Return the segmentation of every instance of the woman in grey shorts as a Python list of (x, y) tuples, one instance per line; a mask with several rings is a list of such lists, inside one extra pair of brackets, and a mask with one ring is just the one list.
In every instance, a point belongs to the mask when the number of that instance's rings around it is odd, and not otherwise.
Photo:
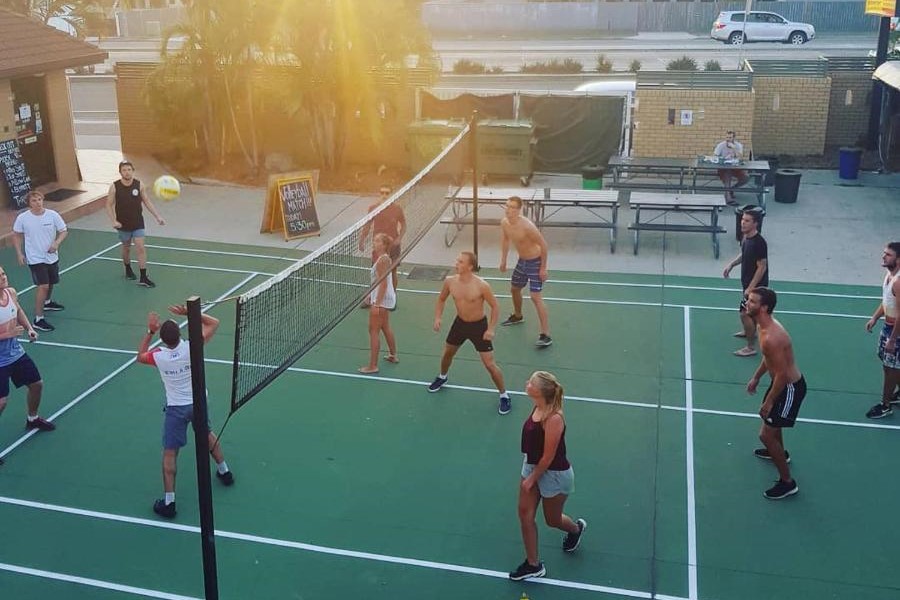
[(521, 441), (521, 450), (525, 456), (522, 469), (518, 505), (518, 515), (527, 559), (509, 574), (510, 579), (518, 581), (525, 579), (545, 576), (546, 570), (538, 555), (538, 538), (535, 518), (538, 504), (542, 502), (545, 521), (550, 526), (566, 532), (562, 545), (564, 552), (574, 552), (577, 548), (587, 524), (585, 520), (580, 518), (575, 521), (563, 513), (563, 507), (568, 497), (574, 490), (574, 472), (566, 456), (565, 433), (566, 427), (562, 410), (563, 388), (554, 375), (544, 371), (537, 371), (528, 380), (525, 391), (534, 404), (533, 410), (523, 425)]

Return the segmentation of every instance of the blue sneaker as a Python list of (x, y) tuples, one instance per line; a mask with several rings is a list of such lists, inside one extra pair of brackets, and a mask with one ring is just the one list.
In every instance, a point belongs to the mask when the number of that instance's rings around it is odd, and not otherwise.
[(507, 396), (501, 396), (499, 401), (499, 405), (498, 410), (499, 414), (504, 415), (509, 413), (511, 409), (511, 399)]

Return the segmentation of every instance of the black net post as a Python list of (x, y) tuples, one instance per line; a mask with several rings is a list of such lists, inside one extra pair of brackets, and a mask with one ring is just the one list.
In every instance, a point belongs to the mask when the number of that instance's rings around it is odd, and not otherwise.
[[(869, 149), (877, 149), (879, 133), (881, 127), (882, 97), (885, 92), (885, 86), (881, 81), (873, 80), (869, 117), (867, 144)], [(875, 69), (886, 62), (890, 35), (890, 17), (882, 17), (879, 22), (879, 32), (876, 50)], [(900, 0), (896, 0), (895, 7), (900, 9)]]
[(477, 137), (478, 111), (474, 110), (470, 122), (470, 158), (472, 170), (472, 181), (473, 201), (472, 210), (473, 224), (473, 250), (476, 260), (476, 270), (479, 263), (478, 258), (479, 249), (478, 236), (479, 230), (478, 209), (479, 205), (478, 198), (478, 162), (477, 158), (478, 154)]
[(214, 521), (209, 460), (209, 433), (204, 361), (204, 345), (201, 303), (199, 296), (193, 296), (187, 299), (188, 334), (189, 338), (193, 401), (193, 425), (195, 440), (201, 536), (201, 542), (205, 595), (206, 600), (218, 600), (217, 573), (214, 531)]

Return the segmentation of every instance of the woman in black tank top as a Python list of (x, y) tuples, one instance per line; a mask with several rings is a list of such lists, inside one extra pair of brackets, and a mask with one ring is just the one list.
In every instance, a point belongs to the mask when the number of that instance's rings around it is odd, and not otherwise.
[(562, 512), (568, 496), (574, 489), (574, 473), (566, 455), (565, 436), (566, 427), (562, 411), (563, 387), (552, 373), (537, 371), (529, 379), (526, 385), (526, 392), (533, 402), (533, 410), (522, 426), (521, 449), (525, 457), (522, 469), (518, 503), (518, 515), (527, 559), (509, 574), (510, 579), (521, 580), (546, 575), (546, 570), (538, 555), (538, 536), (535, 520), (538, 504), (543, 503), (544, 518), (547, 524), (566, 533), (562, 545), (563, 551), (572, 552), (578, 547), (587, 524), (584, 519), (573, 520)]

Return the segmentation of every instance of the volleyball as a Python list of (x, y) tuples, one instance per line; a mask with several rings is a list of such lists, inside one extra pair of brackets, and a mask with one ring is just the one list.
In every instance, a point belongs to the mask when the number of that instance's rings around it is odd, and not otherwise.
[(176, 178), (170, 175), (163, 175), (156, 179), (153, 185), (153, 192), (156, 197), (165, 201), (170, 201), (176, 199), (180, 194), (180, 183)]

